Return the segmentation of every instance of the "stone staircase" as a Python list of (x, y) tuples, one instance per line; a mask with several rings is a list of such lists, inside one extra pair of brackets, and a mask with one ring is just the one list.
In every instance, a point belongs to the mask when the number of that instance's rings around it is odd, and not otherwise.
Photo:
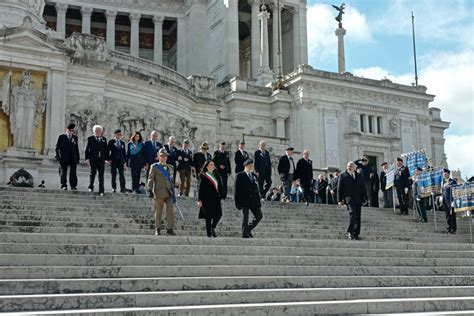
[(444, 213), (437, 213), (438, 229), (434, 228), (432, 212), (427, 224), (418, 223), (410, 216), (400, 216), (387, 209), (363, 209), (361, 241), (344, 240), (348, 214), (337, 206), (266, 203), (263, 208), (264, 218), (255, 231), (253, 239), (242, 239), (240, 230), (241, 212), (235, 209), (231, 200), (225, 203), (223, 218), (217, 229), (218, 238), (206, 238), (203, 221), (198, 221), (194, 198), (180, 198), (178, 202), (186, 220), (182, 222), (176, 210), (178, 236), (153, 236), (153, 219), (150, 200), (146, 197), (129, 194), (107, 194), (103, 197), (84, 192), (69, 192), (49, 190), (0, 188), (0, 311), (17, 315), (43, 314), (174, 315), (289, 315), (391, 313), (413, 312), (432, 313), (439, 312), (474, 313), (474, 245), (470, 243), (468, 221), (460, 221), (457, 235), (444, 234)]

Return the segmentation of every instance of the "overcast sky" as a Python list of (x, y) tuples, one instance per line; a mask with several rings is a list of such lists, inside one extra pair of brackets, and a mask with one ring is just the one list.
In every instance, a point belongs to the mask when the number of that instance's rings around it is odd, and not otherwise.
[[(463, 176), (474, 176), (474, 0), (346, 0), (346, 12), (343, 17), (343, 23), (347, 33), (345, 37), (346, 70), (356, 75), (376, 79), (387, 78), (397, 83), (410, 84), (414, 82), (413, 50), (411, 24), (411, 10), (414, 14), (416, 38), (419, 84), (427, 86), (429, 94), (436, 94), (435, 101), (429, 105), (442, 109), (442, 119), (452, 123), (445, 135), (448, 164), (451, 169), (461, 169)], [(337, 71), (337, 39), (334, 33), (337, 23), (334, 19), (337, 12), (330, 4), (340, 5), (340, 2), (321, 0), (308, 0), (308, 28), (309, 62), (314, 68), (331, 71)]]

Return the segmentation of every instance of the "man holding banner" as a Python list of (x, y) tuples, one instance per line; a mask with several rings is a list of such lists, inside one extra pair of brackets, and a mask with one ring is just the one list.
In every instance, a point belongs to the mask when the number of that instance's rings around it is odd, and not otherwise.
[(400, 207), (400, 215), (408, 215), (408, 199), (407, 195), (409, 186), (409, 172), (408, 168), (403, 165), (403, 158), (397, 158), (397, 169), (395, 173), (394, 182)]
[(155, 218), (155, 234), (156, 236), (160, 235), (161, 221), (161, 217), (164, 206), (166, 203), (167, 219), (167, 235), (176, 235), (173, 230), (174, 226), (174, 220), (173, 205), (176, 201), (173, 182), (172, 180), (173, 168), (171, 165), (166, 164), (168, 156), (166, 149), (162, 148), (158, 151), (159, 161), (151, 166), (148, 179), (148, 189), (150, 193), (154, 198)]
[(394, 171), (393, 167), (389, 172), (389, 166), (387, 162), (383, 162), (381, 166), (383, 170), (381, 171), (380, 176), (380, 187), (383, 193), (384, 204), (383, 208), (393, 208), (393, 185), (394, 175)]
[(427, 198), (424, 196), (422, 188), (423, 188), (420, 182), (422, 174), (422, 168), (418, 167), (416, 167), (415, 172), (413, 179), (413, 189), (414, 201), (414, 209), (416, 210), (418, 217), (419, 222), (427, 223), (428, 222), (427, 218), (426, 209)]

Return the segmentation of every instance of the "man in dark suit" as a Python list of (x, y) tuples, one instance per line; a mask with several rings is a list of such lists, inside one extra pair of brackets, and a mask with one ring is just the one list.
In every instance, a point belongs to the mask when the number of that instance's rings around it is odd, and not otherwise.
[(236, 174), (244, 170), (244, 162), (249, 158), (249, 154), (245, 150), (245, 142), (240, 140), (239, 144), (238, 149), (235, 153), (234, 159), (235, 165), (235, 172)]
[(353, 161), (347, 163), (347, 170), (340, 175), (337, 191), (338, 191), (338, 204), (342, 206), (346, 205), (350, 218), (350, 223), (347, 231), (348, 235), (348, 239), (353, 240), (353, 239), (358, 240), (359, 238), (361, 227), (361, 208), (365, 198), (365, 189), (362, 175), (356, 172), (356, 165)]
[[(251, 231), (255, 228), (263, 217), (261, 209), (260, 195), (255, 174), (253, 172), (253, 159), (248, 159), (244, 164), (244, 171), (237, 174), (235, 186), (234, 199), (236, 208), (243, 211), (242, 236), (244, 238), (253, 238)], [(250, 225), (248, 224), (249, 210), (253, 213), (254, 219)]]
[(408, 197), (407, 195), (410, 184), (409, 179), (409, 172), (408, 168), (403, 165), (403, 158), (397, 158), (397, 169), (395, 173), (394, 182), (400, 207), (400, 215), (408, 215)]
[(378, 194), (379, 190), (379, 178), (376, 170), (374, 169), (376, 168), (372, 168), (370, 175), (371, 184), (372, 194), (370, 198), (371, 200), (371, 207), (378, 208), (379, 206), (379, 198)]
[(312, 162), (309, 158), (310, 153), (309, 150), (303, 150), (303, 158), (299, 159), (297, 163), (295, 172), (294, 177), (294, 181), (299, 180), (301, 187), (303, 190), (303, 195), (307, 205), (313, 202), (313, 193), (311, 189), (311, 185), (313, 178), (313, 169)]
[(369, 161), (367, 157), (363, 157), (353, 162), (357, 165), (357, 172), (361, 174), (365, 187), (365, 194), (366, 192), (365, 202), (368, 204), (364, 206), (366, 206), (372, 207), (371, 201), (372, 202), (371, 198), (373, 194), (372, 186), (372, 182), (370, 176), (372, 169), (371, 165), (369, 165)]
[(115, 193), (116, 191), (116, 184), (117, 170), (119, 174), (120, 191), (122, 193), (126, 192), (124, 172), (124, 169), (126, 169), (126, 156), (125, 143), (121, 140), (122, 134), (121, 130), (117, 129), (114, 133), (115, 138), (109, 140), (107, 148), (108, 162), (111, 168), (111, 180), (112, 192)]
[(183, 142), (182, 149), (178, 150), (176, 154), (177, 166), (177, 170), (180, 176), (180, 183), (179, 192), (180, 196), (189, 196), (192, 170), (193, 162), (193, 154), (189, 147), (189, 140), (185, 139)]
[(272, 184), (271, 175), (271, 171), (272, 167), (270, 155), (266, 148), (266, 142), (262, 140), (259, 145), (259, 149), (254, 153), (255, 171), (258, 177), (258, 181), (260, 196), (265, 197)]
[(159, 149), (163, 148), (163, 146), (158, 140), (158, 132), (156, 131), (152, 131), (150, 135), (150, 139), (146, 141), (145, 140), (144, 147), (145, 161), (146, 171), (146, 182), (148, 178), (150, 167), (150, 166), (158, 161), (158, 153)]
[(447, 230), (447, 234), (456, 234), (457, 227), (456, 216), (452, 204), (453, 200), (451, 188), (452, 186), (457, 184), (456, 180), (452, 179), (450, 176), (450, 170), (445, 168), (443, 171), (442, 192), (442, 196), (441, 201), (446, 214)]
[(220, 144), (219, 150), (215, 150), (213, 157), (213, 161), (216, 167), (217, 172), (221, 177), (223, 187), (223, 191), (221, 196), (224, 200), (227, 196), (228, 183), (228, 177), (231, 173), (230, 155), (228, 151), (225, 151), (226, 144), (223, 140)]
[(293, 182), (294, 174), (296, 167), (295, 163), (292, 156), (294, 151), (294, 147), (287, 147), (285, 155), (280, 156), (279, 163), (277, 169), (280, 176), (280, 180), (282, 181), (283, 186), (285, 195), (288, 197), (290, 196), (291, 188)]
[(314, 191), (317, 202), (317, 203), (322, 204), (326, 204), (326, 193), (328, 185), (328, 181), (325, 178), (323, 174), (319, 174), (317, 182), (316, 180), (315, 189), (315, 191)]
[(95, 177), (98, 172), (99, 190), (99, 195), (102, 196), (104, 195), (104, 177), (105, 161), (108, 160), (107, 147), (107, 139), (102, 136), (103, 132), (103, 127), (99, 125), (95, 125), (93, 128), (94, 135), (89, 136), (87, 140), (85, 151), (85, 156), (86, 162), (90, 167), (90, 175), (89, 192), (93, 192), (94, 188)]
[(67, 172), (69, 167), (69, 182), (71, 190), (77, 190), (77, 175), (76, 171), (80, 158), (78, 144), (78, 139), (76, 135), (74, 135), (75, 124), (73, 122), (67, 126), (66, 133), (59, 135), (56, 145), (55, 149), (56, 155), (56, 159), (60, 165), (60, 174), (61, 190), (67, 190)]
[(172, 166), (173, 168), (173, 185), (175, 185), (176, 179), (176, 165), (177, 165), (176, 161), (176, 157), (178, 150), (176, 146), (176, 139), (174, 136), (170, 136), (167, 144), (164, 144), (164, 147), (168, 153), (168, 157), (166, 162), (167, 164)]
[(393, 186), (388, 189), (386, 189), (387, 177), (386, 175), (388, 171), (388, 167), (389, 167), (387, 162), (383, 162), (381, 165), (383, 170), (381, 171), (380, 176), (380, 187), (383, 193), (384, 203), (384, 208), (393, 208)]

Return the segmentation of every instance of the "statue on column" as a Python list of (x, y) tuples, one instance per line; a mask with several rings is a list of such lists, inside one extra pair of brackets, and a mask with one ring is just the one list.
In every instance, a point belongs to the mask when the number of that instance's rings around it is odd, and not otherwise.
[(335, 20), (339, 23), (339, 27), (343, 28), (342, 27), (342, 16), (345, 12), (344, 11), (345, 7), (345, 3), (342, 3), (340, 6), (332, 5), (338, 12), (338, 14), (335, 18)]
[[(13, 134), (15, 148), (32, 149), (33, 145), (33, 135), (35, 130), (38, 125), (41, 114), (45, 111), (46, 102), (44, 102), (45, 98), (41, 98), (31, 85), (31, 75), (29, 70), (25, 70), (22, 75), (20, 86), (12, 86), (11, 82), (12, 74), (11, 70), (7, 75), (4, 81), (3, 90), (3, 98), (2, 109), (9, 117), (11, 134)], [(43, 86), (43, 94), (45, 90)]]

